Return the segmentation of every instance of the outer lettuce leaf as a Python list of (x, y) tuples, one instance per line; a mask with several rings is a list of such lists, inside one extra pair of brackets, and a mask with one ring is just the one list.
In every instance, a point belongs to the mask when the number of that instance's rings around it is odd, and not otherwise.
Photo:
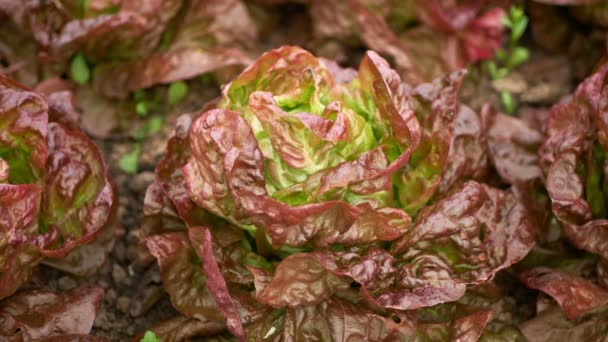
[(569, 321), (558, 307), (554, 306), (541, 312), (534, 318), (524, 323), (521, 328), (522, 333), (528, 340), (535, 341), (548, 342), (558, 340), (587, 341), (601, 341), (608, 337), (608, 327), (607, 322), (608, 318), (605, 313), (597, 315), (591, 315), (576, 321)]
[(487, 141), (486, 137), (480, 116), (470, 108), (464, 105), (460, 105), (453, 123), (453, 130), (448, 157), (441, 176), (441, 182), (439, 188), (439, 193), (445, 193), (451, 188), (458, 185), (465, 180), (471, 179), (476, 180), (480, 180), (484, 178), (488, 172), (489, 164)]
[(460, 299), (468, 285), (481, 284), (493, 278), (496, 272), (521, 260), (534, 245), (534, 226), (523, 205), (511, 194), (490, 188), (474, 182), (468, 182), (454, 194), (443, 199), (421, 213), (413, 227), (394, 244), (390, 254), (380, 249), (371, 249), (363, 254), (352, 252), (316, 252), (295, 254), (284, 259), (272, 273), (260, 270), (255, 271), (257, 299), (266, 304), (277, 308), (316, 304), (346, 288), (354, 281), (361, 285), (361, 295), (373, 305), (400, 310), (414, 309)]
[(80, 337), (80, 339), (70, 335), (85, 335), (89, 333), (92, 327), (103, 296), (103, 289), (95, 287), (81, 287), (59, 295), (46, 290), (37, 290), (19, 293), (3, 301), (0, 307), (0, 335), (11, 340), (43, 340), (55, 336), (65, 341), (72, 340), (95, 341), (95, 338)]
[(509, 184), (515, 185), (533, 181), (541, 178), (542, 174), (538, 158), (537, 151), (544, 138), (541, 133), (528, 126), (523, 120), (501, 113), (497, 113), (489, 105), (485, 105), (482, 111), (484, 125), (487, 130), (488, 155), (492, 161), (492, 163), (503, 181)]
[(189, 79), (230, 66), (241, 67), (248, 64), (250, 58), (240, 50), (232, 48), (195, 48), (187, 49), (181, 49), (157, 53), (143, 60), (135, 60), (130, 62), (102, 64), (94, 69), (94, 87), (107, 96), (118, 98), (122, 98), (129, 92), (159, 84), (168, 84), (175, 81)]
[(245, 252), (242, 246), (235, 246), (228, 248), (222, 245), (222, 239), (216, 240), (209, 229), (202, 227), (194, 227), (189, 230), (189, 237), (195, 247), (196, 252), (202, 260), (202, 268), (207, 278), (207, 285), (217, 304), (217, 308), (222, 314), (226, 320), (226, 324), (230, 332), (237, 337), (240, 341), (244, 341), (246, 336), (244, 326), (267, 317), (269, 313), (269, 308), (255, 301), (247, 288), (252, 285), (253, 279), (251, 275), (243, 265), (250, 264), (259, 266), (261, 259), (257, 256)]
[(416, 214), (431, 199), (440, 185), (442, 174), (448, 160), (453, 131), (453, 124), (458, 112), (457, 98), (464, 73), (463, 71), (450, 74), (429, 84), (423, 84), (410, 91), (415, 101), (414, 108), (417, 116), (423, 127), (422, 137), (420, 143), (415, 149), (408, 164), (399, 174), (395, 184), (399, 191), (399, 202), (409, 214)]
[(587, 312), (604, 305), (608, 304), (608, 290), (591, 282), (581, 277), (543, 267), (538, 267), (524, 271), (519, 276), (521, 280), (529, 287), (540, 290), (550, 295), (559, 303), (567, 318), (571, 320), (575, 320)]
[(442, 322), (418, 324), (417, 333), (418, 340), (429, 340), (464, 341), (477, 341), (483, 333), (486, 326), (492, 318), (494, 314), (491, 309), (475, 309), (466, 307), (459, 310), (448, 319), (444, 317)]
[(159, 234), (166, 232), (186, 231), (186, 225), (180, 217), (171, 200), (164, 192), (158, 180), (156, 180), (147, 188), (144, 200), (143, 215), (141, 229), (142, 238), (152, 235)]
[(28, 238), (36, 236), (38, 232), (37, 221), (40, 209), (41, 189), (34, 184), (24, 185), (0, 184), (0, 226), (2, 230), (2, 239), (0, 243), (2, 254), (2, 276), (0, 280), (0, 298), (4, 298), (14, 293), (20, 285), (28, 279), (31, 271), (42, 259), (36, 248), (28, 244)]
[(111, 220), (115, 201), (114, 191), (110, 182), (107, 168), (97, 147), (81, 131), (71, 131), (59, 124), (52, 123), (49, 127), (47, 139), (49, 150), (49, 157), (47, 165), (46, 187), (42, 205), (42, 213), (44, 228), (51, 232), (57, 231), (61, 238), (60, 244), (41, 250), (46, 256), (58, 258), (64, 257), (77, 246), (91, 242)]
[(282, 335), (284, 341), (314, 340), (323, 341), (345, 341), (356, 340), (379, 341), (397, 341), (411, 339), (413, 334), (412, 322), (403, 319), (400, 323), (396, 323), (392, 318), (379, 315), (370, 310), (363, 309), (347, 301), (336, 299), (331, 299), (318, 305), (286, 310), (284, 328)]
[(547, 124), (546, 134), (547, 138), (539, 151), (540, 161), (546, 176), (546, 187), (552, 202), (552, 211), (563, 224), (565, 234), (576, 247), (608, 257), (606, 243), (606, 213), (605, 209), (606, 197), (605, 187), (606, 181), (604, 157), (607, 146), (603, 111), (605, 102), (602, 98), (606, 74), (608, 70), (608, 63), (602, 63), (595, 72), (581, 83), (570, 100), (553, 106)]
[(202, 270), (200, 261), (191, 246), (186, 233), (180, 233), (176, 232), (150, 236), (146, 238), (145, 242), (150, 252), (158, 261), (161, 271), (161, 276), (165, 290), (169, 293), (174, 307), (187, 317), (194, 318), (203, 321), (221, 320), (221, 316), (217, 310), (215, 302), (206, 283), (206, 278)]

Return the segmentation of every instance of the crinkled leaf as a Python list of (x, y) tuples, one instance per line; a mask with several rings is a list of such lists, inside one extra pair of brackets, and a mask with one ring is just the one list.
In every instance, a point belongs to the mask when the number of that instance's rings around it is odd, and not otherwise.
[(82, 334), (88, 334), (92, 327), (103, 296), (103, 289), (95, 287), (81, 287), (58, 295), (46, 290), (37, 290), (19, 293), (11, 298), (4, 300), (0, 306), (0, 316), (2, 323), (0, 327), (0, 334), (6, 338), (30, 340), (59, 335)]
[(161, 276), (165, 290), (169, 293), (173, 304), (179, 311), (187, 317), (194, 318), (204, 321), (220, 320), (221, 316), (217, 310), (216, 305), (207, 283), (207, 279), (203, 273), (200, 260), (191, 245), (185, 232), (181, 233), (175, 232), (149, 236), (144, 240), (150, 252), (158, 261), (161, 272)]
[(597, 220), (593, 220), (583, 225), (563, 224), (564, 233), (576, 247), (599, 255), (608, 259), (608, 219), (599, 219)]
[(445, 167), (444, 166), (439, 189), (439, 193), (446, 193), (452, 186), (456, 186), (460, 183), (468, 179), (479, 180), (488, 174), (488, 149), (486, 145), (486, 137), (480, 116), (467, 106), (460, 105), (453, 124), (453, 132), (450, 144), (450, 148)]
[(282, 334), (283, 341), (294, 341), (307, 340), (344, 342), (354, 340), (377, 341), (397, 341), (408, 340), (413, 337), (413, 327), (411, 322), (402, 317), (400, 323), (396, 323), (392, 318), (383, 316), (343, 300), (337, 299), (331, 299), (315, 306), (309, 306), (293, 309), (288, 309), (285, 315), (284, 326)]
[(190, 149), (189, 132), (192, 121), (191, 115), (185, 114), (178, 118), (175, 130), (173, 136), (168, 140), (166, 152), (156, 168), (157, 176), (157, 180), (163, 191), (164, 195), (168, 197), (186, 225), (195, 225), (204, 223), (208, 215), (204, 211), (200, 210), (189, 196), (186, 183), (182, 171), (182, 167), (187, 163), (191, 153)]
[(49, 159), (47, 163), (46, 187), (42, 205), (42, 221), (48, 231), (52, 232), (57, 231), (61, 238), (59, 244), (43, 250), (44, 255), (54, 257), (63, 257), (77, 246), (91, 242), (108, 223), (112, 216), (115, 204), (115, 198), (114, 190), (109, 180), (107, 168), (97, 147), (82, 133), (78, 131), (71, 131), (59, 124), (51, 123), (49, 127), (47, 139), (49, 150)]
[(512, 193), (495, 189), (469, 180), (454, 194), (445, 197), (435, 204), (424, 209), (417, 217), (413, 227), (399, 240), (392, 247), (392, 254), (403, 254), (402, 258), (415, 264), (418, 259), (432, 258), (439, 265), (444, 265), (454, 273), (453, 277), (469, 284), (478, 284), (491, 279), (496, 272), (523, 259), (535, 244), (535, 225), (523, 203)]
[(215, 257), (215, 253), (213, 243), (213, 237), (208, 229), (194, 229), (189, 233), (202, 259), (204, 272), (207, 277), (207, 284), (209, 291), (214, 298), (217, 304), (217, 308), (222, 314), (226, 320), (226, 324), (229, 330), (241, 341), (245, 341), (245, 335), (242, 322), (237, 309), (237, 306), (231, 297), (228, 287)]
[[(37, 250), (29, 244), (38, 234), (38, 218), (40, 207), (41, 191), (39, 187), (33, 184), (23, 185), (0, 184), (0, 227), (3, 238), (0, 247), (2, 257), (1, 259), (0, 298), (4, 298), (14, 293), (22, 283), (28, 279), (32, 270), (42, 258)], [(46, 236), (38, 242), (47, 244), (52, 241), (53, 236)]]
[[(292, 255), (281, 262), (271, 277), (267, 272), (255, 271), (257, 299), (275, 307), (289, 306), (294, 307), (318, 303), (331, 296), (338, 290), (345, 290), (353, 280), (361, 284), (361, 295), (373, 305), (402, 310), (413, 309), (459, 299), (463, 295), (466, 287), (452, 279), (450, 274), (446, 272), (438, 275), (422, 269), (418, 273), (416, 268), (406, 264), (401, 271), (394, 257), (383, 250), (372, 250), (364, 255), (346, 252), (316, 252)], [(297, 278), (293, 271), (295, 267), (299, 270)], [(308, 265), (307, 270), (301, 265)]]
[(94, 86), (105, 95), (118, 98), (122, 98), (129, 92), (159, 84), (167, 84), (175, 81), (193, 78), (199, 75), (230, 66), (242, 67), (250, 62), (250, 58), (238, 49), (223, 48), (208, 49), (198, 48), (159, 52), (143, 60), (134, 60), (130, 62), (104, 64), (96, 68), (94, 72)]
[[(598, 200), (592, 195), (598, 186), (597, 181), (585, 178), (594, 177), (595, 164), (598, 156), (592, 154), (594, 149), (594, 143), (593, 139), (596, 133), (595, 122), (601, 122), (600, 103), (602, 84), (608, 70), (608, 63), (603, 63), (598, 70), (581, 83), (570, 100), (553, 106), (548, 119), (546, 131), (547, 138), (539, 152), (541, 164), (546, 175), (546, 187), (552, 201), (552, 208), (555, 215), (564, 223), (579, 225), (584, 224), (592, 218), (597, 208), (595, 203), (589, 203), (589, 200)], [(589, 182), (589, 188), (585, 189), (585, 182)], [(599, 138), (603, 137), (600, 130)], [(605, 143), (601, 138), (599, 143)]]
[(412, 153), (411, 158), (405, 168), (401, 171), (395, 184), (399, 190), (399, 202), (409, 214), (416, 214), (432, 197), (440, 184), (443, 171), (448, 158), (453, 131), (453, 123), (458, 111), (457, 98), (464, 72), (455, 72), (428, 84), (423, 84), (410, 91), (414, 100), (414, 109), (419, 120), (424, 127), (420, 144), (415, 149)]
[(574, 320), (589, 311), (601, 306), (608, 304), (608, 290), (591, 282), (581, 277), (543, 267), (539, 267), (527, 270), (520, 274), (519, 277), (527, 286), (547, 293), (559, 303), (568, 319)]
[(521, 329), (524, 336), (530, 341), (548, 342), (560, 340), (577, 341), (600, 341), (605, 340), (608, 336), (608, 318), (605, 314), (599, 315), (592, 315), (583, 319), (575, 321), (571, 321), (567, 319), (562, 311), (556, 306), (545, 310), (532, 319), (523, 323)]
[(11, 171), (7, 181), (12, 184), (22, 184), (33, 183), (42, 184), (45, 171), (45, 165), (48, 153), (45, 138), (47, 133), (48, 107), (42, 96), (27, 89), (5, 76), (0, 75), (0, 157), (7, 162)]
[(501, 178), (507, 183), (512, 184), (519, 184), (532, 181), (540, 178), (542, 174), (538, 159), (537, 151), (543, 140), (543, 136), (538, 132), (531, 128), (524, 122), (517, 118), (500, 113), (495, 113), (492, 108), (485, 107), (482, 110), (487, 131), (488, 154)]

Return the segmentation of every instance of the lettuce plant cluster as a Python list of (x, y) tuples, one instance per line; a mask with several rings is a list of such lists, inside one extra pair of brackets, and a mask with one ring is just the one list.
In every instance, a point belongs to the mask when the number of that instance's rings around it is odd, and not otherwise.
[(492, 280), (498, 272), (523, 260), (536, 244), (537, 216), (528, 207), (537, 200), (528, 196), (543, 177), (535, 150), (543, 141), (543, 135), (520, 119), (501, 114), (486, 105), (479, 114), (457, 100), (464, 72), (454, 72), (432, 82), (413, 86), (404, 82), (382, 57), (369, 50), (357, 70), (341, 68), (298, 47), (286, 46), (265, 53), (223, 89), (221, 102), (210, 110), (180, 117), (164, 157), (157, 167), (157, 178), (145, 195), (143, 242), (160, 266), (163, 284), (177, 310), (200, 327), (196, 334), (213, 336), (227, 329), (240, 341), (318, 340), (322, 341), (473, 340), (493, 334), (522, 336), (514, 322), (503, 322), (498, 305), (502, 295)]

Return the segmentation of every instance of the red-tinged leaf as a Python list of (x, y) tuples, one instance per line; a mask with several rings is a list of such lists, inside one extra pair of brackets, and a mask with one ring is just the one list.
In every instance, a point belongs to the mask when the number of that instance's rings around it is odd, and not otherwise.
[(167, 232), (173, 232), (186, 231), (186, 226), (174, 206), (169, 197), (165, 194), (159, 181), (155, 180), (147, 189), (144, 199), (143, 215), (141, 227), (141, 238)]
[[(395, 137), (396, 141), (404, 151), (400, 158), (409, 158), (409, 154), (404, 152), (413, 148), (419, 143), (422, 134), (420, 124), (416, 119), (415, 107), (413, 109), (411, 98), (397, 73), (391, 68), (387, 61), (372, 51), (368, 51), (362, 60), (359, 67), (359, 77), (362, 89), (373, 96), (379, 113), (375, 113), (381, 120), (391, 126), (389, 130)], [(457, 93), (459, 86), (459, 80), (454, 81), (458, 83), (455, 87)], [(452, 75), (453, 77), (458, 78), (458, 76)], [(450, 92), (447, 88), (445, 92)]]
[(157, 260), (160, 267), (163, 286), (168, 293), (175, 308), (187, 317), (194, 318), (203, 321), (221, 320), (221, 316), (217, 309), (210, 287), (201, 267), (201, 263), (191, 245), (186, 232), (180, 233), (175, 232), (149, 236), (144, 240), (150, 252)]
[[(411, 53), (404, 45), (390, 28), (382, 17), (368, 9), (362, 1), (358, 0), (349, 0), (345, 2), (349, 6), (343, 11), (328, 8), (323, 11), (333, 17), (342, 13), (349, 16), (353, 16), (356, 24), (356, 29), (361, 39), (368, 48), (393, 58), (397, 68), (407, 81), (415, 84), (425, 80), (424, 77), (418, 69), (418, 61), (412, 58)], [(320, 6), (328, 6), (323, 2), (319, 2), (313, 1), (313, 11), (315, 5)], [(335, 19), (328, 18), (327, 25), (331, 25), (336, 22)], [(316, 18), (314, 11), (312, 16)]]
[(450, 144), (448, 159), (441, 175), (441, 183), (439, 187), (439, 192), (443, 194), (453, 187), (469, 179), (480, 180), (486, 176), (488, 172), (488, 149), (486, 145), (487, 140), (480, 116), (467, 106), (461, 105), (454, 120), (453, 127), (453, 132)]
[(543, 311), (533, 318), (525, 322), (521, 326), (521, 330), (526, 339), (530, 341), (548, 342), (555, 341), (601, 341), (608, 338), (608, 318), (605, 314), (593, 315), (573, 322), (567, 319), (562, 311), (556, 306)]
[(49, 157), (47, 168), (45, 195), (42, 206), (42, 221), (48, 231), (57, 233), (62, 237), (62, 241), (57, 245), (42, 248), (42, 253), (50, 257), (63, 257), (80, 245), (91, 242), (110, 221), (115, 209), (115, 195), (114, 190), (110, 182), (107, 168), (97, 147), (81, 131), (71, 131), (59, 124), (54, 123), (49, 125), (48, 139)]
[(74, 95), (72, 92), (74, 84), (57, 77), (45, 80), (36, 85), (35, 91), (46, 94), (47, 95), (49, 122), (57, 122), (73, 130), (79, 130), (79, 115), (76, 109), (76, 105)]
[(492, 107), (484, 106), (482, 112), (484, 124), (487, 128), (487, 140), (490, 158), (502, 180), (510, 184), (520, 184), (533, 181), (540, 178), (542, 175), (538, 159), (537, 150), (543, 141), (543, 137), (540, 133), (530, 127), (520, 119), (500, 113), (496, 113)]
[(189, 196), (187, 187), (182, 170), (182, 168), (188, 161), (191, 155), (189, 135), (192, 119), (189, 114), (184, 114), (177, 119), (176, 127), (172, 136), (167, 143), (166, 153), (160, 161), (156, 168), (157, 180), (164, 193), (170, 200), (186, 225), (190, 226), (204, 223), (207, 214), (200, 210)]
[(190, 79), (203, 74), (227, 67), (234, 67), (241, 68), (249, 64), (251, 60), (247, 55), (238, 49), (224, 48), (211, 48), (205, 49), (198, 47), (192, 47), (157, 53), (143, 59), (136, 59), (128, 62), (103, 64), (94, 70), (94, 87), (107, 96), (117, 98), (123, 98), (129, 93), (133, 91), (159, 84), (166, 84), (180, 80)]
[(71, 130), (80, 130), (79, 121), (79, 115), (76, 109), (74, 94), (70, 91), (61, 91), (59, 92), (55, 92), (48, 94), (47, 99), (49, 106), (49, 122), (56, 122), (61, 124)]
[(575, 320), (587, 312), (601, 306), (608, 304), (608, 290), (591, 282), (581, 277), (543, 267), (538, 267), (522, 272), (519, 276), (526, 286), (536, 289), (546, 293), (555, 299), (559, 303), (567, 318), (571, 320)]
[[(197, 243), (195, 247), (202, 259), (203, 267), (207, 280), (207, 287), (214, 298), (218, 309), (226, 319), (226, 324), (229, 330), (241, 341), (245, 341), (246, 337), (236, 304), (231, 297), (228, 287), (215, 257), (213, 242), (213, 237), (208, 229), (203, 228), (199, 229), (191, 229), (189, 232), (191, 240), (195, 243)], [(198, 242), (202, 242), (199, 246)]]
[(608, 259), (608, 219), (598, 219), (596, 220), (592, 220), (583, 225), (579, 225), (563, 224), (564, 233), (575, 246), (581, 249), (592, 253), (597, 254), (606, 259)]
[(103, 289), (95, 287), (81, 287), (58, 295), (46, 290), (37, 290), (19, 293), (3, 301), (0, 307), (0, 317), (2, 322), (0, 326), (0, 334), (8, 339), (31, 340), (59, 335), (82, 334), (88, 334), (92, 328), (96, 313), (100, 306), (103, 295)]
[(478, 341), (486, 326), (494, 316), (494, 312), (490, 309), (481, 309), (464, 315), (460, 317), (457, 317), (450, 321), (439, 323), (426, 323), (417, 325), (417, 336), (422, 336), (429, 340), (469, 341)]
[[(453, 53), (458, 55), (447, 56), (446, 59), (451, 70), (464, 67), (469, 63), (492, 58), (495, 51), (502, 46), (502, 34), (504, 27), (501, 20), (505, 12), (500, 8), (493, 8), (481, 14), (483, 2), (470, 2), (463, 4), (433, 0), (427, 2), (417, 1), (417, 13), (420, 19), (429, 26), (438, 31), (448, 35), (448, 46), (454, 46)], [(462, 64), (453, 62), (462, 60)]]
[(331, 297), (336, 291), (346, 289), (351, 282), (355, 281), (361, 284), (361, 294), (364, 299), (374, 306), (400, 310), (414, 309), (459, 299), (464, 293), (466, 286), (452, 279), (452, 274), (447, 270), (438, 274), (435, 270), (442, 265), (435, 265), (433, 270), (425, 269), (421, 262), (414, 266), (406, 265), (399, 269), (393, 256), (382, 250), (371, 250), (364, 255), (348, 252), (318, 252), (295, 254), (282, 261), (271, 276), (267, 272), (255, 271), (257, 299), (273, 307), (294, 307), (319, 303), (325, 298)]
[(454, 277), (468, 284), (479, 284), (492, 279), (495, 273), (523, 259), (535, 244), (535, 225), (525, 207), (514, 194), (492, 188), (475, 182), (469, 181), (453, 194), (442, 199), (434, 205), (426, 208), (418, 215), (413, 226), (404, 237), (397, 241), (392, 248), (392, 254), (406, 253), (401, 258), (414, 261), (419, 257), (426, 258), (430, 255), (439, 264), (444, 264), (455, 272)]
[(116, 223), (111, 223), (105, 226), (92, 242), (77, 247), (64, 257), (60, 259), (50, 258), (43, 260), (43, 263), (61, 271), (70, 273), (77, 276), (84, 277), (89, 277), (98, 273), (100, 268), (109, 260), (110, 254), (113, 249), (117, 236), (116, 232), (118, 227)]
[[(567, 102), (554, 105), (551, 109), (547, 124), (546, 132), (547, 138), (539, 151), (541, 165), (546, 175), (546, 187), (552, 201), (553, 212), (563, 223), (571, 225), (582, 225), (601, 214), (603, 210), (602, 198), (593, 198), (593, 191), (599, 191), (599, 197), (603, 197), (602, 191), (596, 188), (601, 186), (599, 175), (595, 175), (603, 165), (596, 165), (601, 159), (595, 150), (603, 148), (597, 145), (606, 144), (602, 131), (601, 92), (603, 81), (608, 72), (608, 63), (604, 63), (578, 86), (572, 98)], [(599, 139), (599, 144), (594, 143), (596, 135)]]
[(5, 76), (0, 75), (0, 157), (7, 162), (11, 170), (9, 175), (8, 182), (14, 184), (22, 184), (33, 183), (42, 184), (47, 156), (46, 136), (47, 132), (48, 107), (42, 96), (31, 91)]
[(414, 89), (409, 90), (413, 99), (413, 108), (423, 127), (422, 137), (419, 145), (415, 148), (407, 165), (400, 173), (395, 185), (399, 190), (399, 201), (408, 213), (415, 214), (431, 199), (440, 185), (442, 173), (448, 158), (453, 131), (453, 123), (458, 111), (457, 97), (464, 74), (464, 71), (455, 72), (433, 82), (420, 85)]
[(332, 273), (336, 269), (325, 269), (334, 262), (320, 252), (314, 255), (306, 254), (295, 254), (288, 257), (279, 264), (270, 282), (265, 285), (264, 276), (259, 269), (253, 273), (256, 279), (257, 300), (276, 308), (318, 304), (330, 298), (336, 291), (344, 290), (350, 287), (350, 279)]
[(403, 341), (413, 337), (414, 331), (413, 322), (407, 319), (405, 315), (398, 316), (401, 322), (397, 323), (390, 317), (385, 317), (372, 311), (340, 299), (331, 299), (315, 306), (309, 306), (287, 310), (284, 323), (283, 341), (294, 341), (307, 340), (345, 342), (354, 340), (375, 341)]
[[(250, 95), (257, 91), (264, 91), (273, 94), (280, 106), (286, 105), (290, 107), (307, 104), (311, 106), (318, 106), (322, 94), (334, 86), (334, 81), (329, 71), (321, 61), (309, 52), (301, 48), (293, 46), (283, 46), (277, 49), (267, 51), (224, 88), (223, 92), (224, 102), (220, 107), (237, 111), (248, 104)], [(312, 93), (310, 87), (314, 88)]]
[(39, 187), (33, 184), (23, 185), (0, 184), (0, 232), (3, 236), (2, 243), (2, 256), (0, 286), (0, 298), (4, 298), (13, 294), (29, 277), (32, 270), (42, 259), (37, 249), (29, 244), (36, 239), (40, 243), (48, 244), (53, 241), (54, 236), (44, 236), (38, 239), (38, 218), (40, 207), (41, 191)]

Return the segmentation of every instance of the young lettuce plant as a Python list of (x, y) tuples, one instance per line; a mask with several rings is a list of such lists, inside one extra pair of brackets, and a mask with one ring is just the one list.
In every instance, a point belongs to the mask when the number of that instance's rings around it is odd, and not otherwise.
[(28, 89), (0, 74), (0, 231), (2, 236), (0, 270), (0, 299), (10, 296), (27, 280), (33, 268), (46, 258), (52, 261), (60, 260), (84, 245), (93, 242), (100, 233), (112, 229), (111, 221), (115, 208), (115, 194), (109, 177), (107, 168), (97, 147), (79, 130), (77, 121), (73, 121), (75, 113), (67, 93), (61, 92), (52, 94), (47, 97)]
[[(498, 49), (495, 54), (495, 60), (486, 62), (485, 67), (492, 80), (498, 80), (508, 75), (515, 68), (529, 59), (529, 51), (525, 47), (518, 44), (521, 38), (525, 32), (529, 21), (522, 8), (517, 6), (512, 6), (507, 15), (503, 16), (503, 23), (505, 27), (509, 29), (509, 39), (507, 47)], [(513, 114), (515, 110), (515, 101), (512, 94), (507, 91), (502, 91), (500, 95), (503, 107), (508, 114)]]
[[(482, 178), (488, 165), (485, 147), (476, 150), (474, 146), (490, 146), (479, 132), (479, 144), (469, 138), (482, 124), (476, 113), (456, 101), (463, 72), (456, 72), (430, 83), (412, 87), (402, 82), (397, 73), (376, 52), (366, 52), (357, 72), (315, 57), (301, 48), (288, 46), (267, 52), (224, 88), (222, 100), (215, 109), (181, 117), (157, 170), (157, 179), (146, 192), (142, 233), (144, 243), (159, 263), (163, 283), (175, 307), (187, 318), (151, 328), (160, 339), (178, 336), (174, 325), (185, 325), (194, 334), (209, 336), (228, 330), (241, 341), (305, 339), (313, 335), (320, 340), (346, 341), (356, 338), (384, 341), (402, 340), (419, 336), (431, 338), (440, 330), (444, 336), (466, 336), (466, 340), (477, 340), (493, 316), (493, 310), (458, 303), (470, 286), (488, 284), (497, 272), (521, 260), (534, 245), (534, 225), (518, 195), (509, 190), (500, 190), (472, 180)], [(452, 313), (429, 321), (411, 316), (406, 310), (435, 307), (448, 304)]]

